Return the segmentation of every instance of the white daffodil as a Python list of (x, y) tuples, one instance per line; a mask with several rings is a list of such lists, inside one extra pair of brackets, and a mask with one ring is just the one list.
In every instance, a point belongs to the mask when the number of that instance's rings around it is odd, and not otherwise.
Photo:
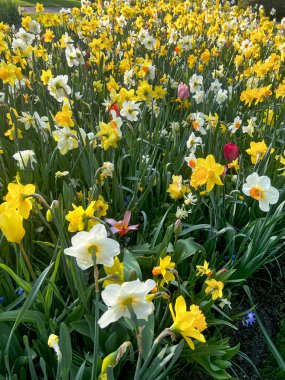
[(135, 101), (124, 101), (122, 105), (122, 108), (120, 112), (121, 116), (127, 117), (126, 118), (127, 120), (132, 121), (136, 121), (138, 120), (138, 116), (140, 112), (140, 107), (139, 109), (140, 103), (135, 103)]
[(197, 161), (195, 154), (192, 152), (191, 151), (190, 155), (185, 157), (184, 160), (186, 161), (188, 166), (193, 170), (195, 169), (196, 165), (196, 159)]
[(35, 121), (33, 116), (28, 112), (22, 112), (22, 117), (21, 117), (17, 120), (25, 125), (24, 126), (26, 130), (30, 129), (30, 127), (35, 127)]
[(220, 89), (217, 93), (216, 98), (217, 103), (220, 105), (225, 102), (226, 99), (228, 99), (228, 92), (229, 91), (225, 90)]
[(62, 155), (66, 154), (69, 150), (76, 149), (78, 146), (78, 141), (77, 136), (75, 131), (73, 131), (68, 127), (60, 128), (56, 127), (57, 129), (51, 133), (54, 139), (57, 143), (57, 147)]
[(196, 93), (200, 91), (203, 84), (203, 76), (198, 76), (197, 74), (193, 74), (189, 81), (190, 92), (192, 93)]
[(104, 328), (110, 324), (118, 320), (122, 317), (130, 318), (131, 316), (130, 310), (132, 310), (138, 319), (147, 320), (148, 316), (154, 311), (154, 304), (147, 298), (147, 294), (156, 287), (155, 281), (150, 279), (145, 282), (142, 282), (138, 280), (124, 283), (120, 285), (116, 284), (110, 284), (102, 291), (102, 299), (109, 309), (102, 315), (98, 322), (100, 327)]
[(203, 90), (198, 90), (193, 97), (193, 98), (197, 104), (199, 104), (203, 102), (205, 95), (205, 94)]
[(202, 145), (202, 141), (201, 137), (196, 137), (193, 132), (192, 132), (188, 139), (186, 143), (188, 150), (189, 148), (191, 153), (195, 153), (197, 147)]
[(204, 135), (206, 134), (205, 128), (204, 130), (203, 126), (205, 124), (205, 120), (202, 114), (198, 112), (196, 113), (191, 114), (192, 125), (196, 132), (199, 132)]
[(68, 76), (66, 75), (60, 75), (54, 78), (50, 78), (48, 84), (48, 89), (51, 95), (59, 102), (63, 102), (64, 98), (71, 93), (71, 89), (67, 84), (68, 80)]
[(67, 61), (68, 66), (70, 67), (82, 65), (84, 64), (84, 57), (80, 49), (76, 48), (72, 45), (68, 45), (66, 49), (65, 48), (65, 53)]
[(242, 122), (241, 118), (238, 115), (234, 120), (232, 124), (228, 126), (230, 127), (228, 128), (230, 132), (235, 133), (236, 133), (237, 130), (240, 129)]
[(134, 70), (132, 69), (130, 70), (126, 70), (124, 74), (124, 83), (127, 87), (128, 88), (129, 88), (135, 85), (135, 82), (133, 78)]
[(277, 204), (279, 197), (279, 193), (277, 189), (271, 186), (271, 182), (268, 176), (260, 176), (255, 172), (246, 178), (246, 182), (243, 186), (242, 190), (244, 194), (253, 198), (259, 201), (259, 206), (261, 210), (266, 212), (269, 211), (269, 204)]
[(31, 166), (31, 169), (33, 169), (33, 164), (37, 162), (35, 158), (34, 157), (35, 154), (33, 150), (25, 150), (23, 151), (19, 151), (12, 156), (17, 162), (18, 167), (22, 170), (25, 170), (28, 165), (29, 162)]
[(92, 255), (95, 254), (96, 258), (96, 264), (101, 264), (109, 267), (114, 264), (114, 257), (120, 253), (120, 247), (119, 243), (114, 240), (107, 237), (107, 231), (104, 225), (100, 224), (96, 224), (89, 232), (83, 231), (79, 232), (73, 236), (71, 240), (72, 246), (64, 250), (65, 254), (75, 257), (79, 267), (84, 270), (94, 265), (93, 259)]
[(218, 79), (214, 79), (216, 80), (212, 82), (210, 88), (215, 94), (218, 93), (218, 92), (221, 88), (222, 84), (220, 83)]

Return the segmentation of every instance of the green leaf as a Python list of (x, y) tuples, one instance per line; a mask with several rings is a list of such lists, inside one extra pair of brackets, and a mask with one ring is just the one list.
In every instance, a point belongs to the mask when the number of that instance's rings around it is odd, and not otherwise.
[(48, 378), (46, 370), (46, 365), (45, 361), (41, 356), (40, 361), (40, 366), (42, 370), (44, 376), (44, 380), (48, 380)]
[(24, 336), (23, 339), (26, 349), (28, 355), (29, 363), (29, 373), (31, 377), (31, 380), (38, 380), (38, 376), (37, 376), (35, 368), (33, 363), (33, 359), (37, 356), (36, 355), (35, 351), (30, 348), (29, 345), (28, 337), (26, 336)]
[(198, 252), (202, 252), (205, 256), (206, 253), (204, 247), (194, 241), (192, 237), (184, 240), (178, 240), (175, 247), (175, 251), (174, 260), (178, 263), (179, 263), (188, 258), (194, 255)]
[[(52, 263), (44, 270), (36, 281), (34, 285), (29, 292), (25, 302), (21, 309), (20, 310), (17, 316), (14, 324), (9, 337), (6, 348), (6, 351), (8, 354), (9, 350), (10, 342), (13, 334), (18, 326), (23, 320), (24, 322), (25, 315), (29, 308), (32, 304), (40, 290), (40, 288), (47, 275), (49, 271), (53, 265), (53, 263)], [(12, 311), (8, 312), (12, 314)], [(1, 316), (2, 312), (1, 314), (0, 312), (0, 318)]]
[(82, 320), (75, 321), (71, 323), (70, 324), (71, 328), (79, 333), (79, 334), (84, 335), (91, 338), (92, 339), (90, 332), (90, 327), (88, 322), (86, 321), (88, 320), (80, 319)]
[[(36, 311), (28, 310), (27, 310), (21, 318), (21, 322), (26, 323), (37, 323), (39, 318), (43, 321), (47, 321), (45, 314)], [(10, 322), (15, 321), (18, 319), (22, 309), (18, 309), (20, 310), (5, 311), (0, 313), (0, 322)]]
[(116, 350), (117, 337), (117, 333), (115, 332), (113, 332), (108, 338), (105, 343), (105, 348), (108, 353), (110, 353)]
[[(170, 353), (158, 363), (158, 365), (147, 372), (144, 378), (150, 380), (158, 379), (162, 379), (170, 370), (178, 359), (182, 351), (184, 344), (184, 340), (181, 340), (179, 344), (171, 347), (168, 351), (170, 351)], [(167, 370), (165, 367), (170, 360), (172, 360), (167, 368)], [(159, 374), (161, 375), (157, 378), (155, 377)]]
[(82, 380), (82, 379), (84, 375), (85, 368), (86, 362), (84, 361), (80, 367), (76, 375), (75, 380)]
[(30, 284), (23, 280), (18, 276), (14, 273), (12, 269), (4, 264), (0, 263), (0, 268), (2, 268), (4, 270), (12, 277), (19, 287), (23, 288), (23, 290), (27, 293), (28, 293), (31, 287)]
[(172, 208), (173, 205), (171, 205), (168, 209), (166, 213), (165, 213), (158, 226), (156, 227), (154, 236), (151, 243), (151, 247), (154, 247), (155, 245), (160, 232), (161, 232), (164, 222), (168, 214)]
[(70, 335), (67, 327), (65, 323), (61, 323), (60, 329), (59, 344), (62, 355), (61, 364), (61, 375), (63, 380), (68, 380), (69, 378), (69, 374), (72, 361), (72, 349)]
[(136, 259), (130, 251), (126, 249), (124, 249), (124, 256), (123, 260), (124, 272), (124, 277), (125, 281), (128, 281), (135, 278), (136, 277), (142, 280), (142, 275), (140, 267)]
[[(153, 343), (154, 329), (154, 316), (152, 313), (148, 318), (147, 323), (143, 322), (145, 325), (142, 332), (142, 351), (143, 349), (142, 355), (144, 360), (145, 360), (149, 353), (151, 349)], [(142, 321), (138, 322), (141, 323), (141, 322)]]
[(48, 314), (51, 306), (53, 294), (53, 286), (55, 281), (59, 266), (60, 262), (61, 255), (63, 250), (60, 250), (58, 253), (56, 258), (54, 270), (50, 279), (50, 282), (47, 288), (46, 294), (45, 297), (45, 306), (46, 314)]

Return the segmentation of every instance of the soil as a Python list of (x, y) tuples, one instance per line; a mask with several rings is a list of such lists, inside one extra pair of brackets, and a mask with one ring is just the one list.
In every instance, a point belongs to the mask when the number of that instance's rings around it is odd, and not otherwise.
[[(250, 289), (254, 303), (256, 304), (256, 310), (262, 322), (273, 342), (274, 342), (277, 334), (280, 331), (282, 319), (284, 319), (285, 311), (284, 293), (285, 287), (285, 278), (284, 274), (285, 262), (285, 254), (280, 259), (270, 264), (265, 268), (258, 271), (247, 283)], [(270, 354), (263, 335), (257, 323), (251, 327), (245, 327), (240, 323), (238, 331), (231, 335), (231, 344), (234, 345), (240, 342), (240, 350), (248, 356), (253, 363), (259, 370), (266, 366)], [(235, 371), (238, 375), (238, 379), (254, 380), (259, 378), (252, 367), (245, 359), (240, 356), (236, 356), (234, 360), (235, 365), (233, 367)], [(240, 295), (241, 299), (237, 308), (238, 312), (251, 307), (247, 297), (241, 288)], [(262, 380), (272, 380), (267, 377)], [(272, 374), (272, 379), (277, 379)]]

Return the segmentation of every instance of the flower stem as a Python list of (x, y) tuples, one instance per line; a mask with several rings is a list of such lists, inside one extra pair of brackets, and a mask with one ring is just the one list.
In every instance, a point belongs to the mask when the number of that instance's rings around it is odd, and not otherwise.
[(139, 352), (136, 368), (134, 378), (134, 380), (138, 380), (139, 378), (140, 371), (142, 359), (142, 354), (139, 350)]
[[(174, 333), (168, 328), (166, 328), (166, 329), (162, 331), (160, 335), (155, 339), (151, 349), (147, 357), (146, 358), (144, 363), (142, 367), (139, 375), (143, 375), (143, 373), (147, 368), (161, 340), (167, 336), (169, 336), (174, 337)], [(140, 376), (136, 379), (139, 380)]]
[(32, 267), (31, 263), (25, 250), (21, 242), (20, 241), (19, 246), (20, 250), (23, 257), (25, 261), (31, 275), (33, 280), (35, 281), (36, 279), (36, 277)]
[(100, 295), (99, 282), (99, 272), (98, 268), (96, 264), (96, 257), (95, 252), (92, 252), (92, 256), (94, 264), (94, 270), (95, 292), (95, 315), (94, 336), (94, 353), (92, 369), (91, 380), (96, 380), (97, 369), (97, 365), (99, 353), (99, 326), (98, 322), (99, 318), (99, 299)]

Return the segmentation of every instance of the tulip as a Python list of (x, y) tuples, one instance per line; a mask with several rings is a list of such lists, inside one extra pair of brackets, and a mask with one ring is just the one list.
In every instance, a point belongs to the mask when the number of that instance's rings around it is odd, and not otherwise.
[(128, 210), (127, 210), (124, 215), (124, 216), (123, 220), (117, 221), (113, 219), (107, 219), (106, 217), (105, 221), (112, 226), (111, 229), (111, 230), (113, 233), (114, 234), (118, 233), (120, 235), (124, 235), (128, 233), (130, 231), (137, 230), (139, 227), (139, 225), (133, 225), (129, 226), (129, 224), (131, 216), (131, 212)]
[(224, 147), (224, 155), (225, 159), (229, 162), (231, 162), (235, 160), (239, 157), (239, 150), (237, 145), (231, 142), (228, 142)]
[(178, 97), (182, 100), (187, 99), (189, 96), (189, 89), (187, 85), (182, 82), (181, 82), (178, 87)]

